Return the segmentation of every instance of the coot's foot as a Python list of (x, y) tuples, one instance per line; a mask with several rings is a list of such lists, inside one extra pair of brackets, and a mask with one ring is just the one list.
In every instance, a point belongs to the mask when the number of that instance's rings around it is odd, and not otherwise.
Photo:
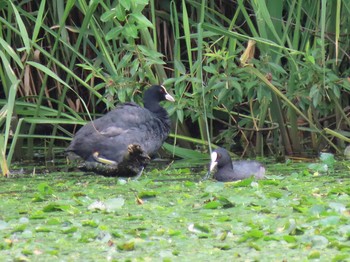
[(142, 167), (139, 172), (136, 176), (131, 178), (133, 180), (138, 180), (139, 176), (140, 178), (143, 172), (144, 168), (145, 167)]
[(209, 170), (204, 177), (203, 176), (202, 181), (207, 180), (210, 178), (211, 174), (211, 173)]

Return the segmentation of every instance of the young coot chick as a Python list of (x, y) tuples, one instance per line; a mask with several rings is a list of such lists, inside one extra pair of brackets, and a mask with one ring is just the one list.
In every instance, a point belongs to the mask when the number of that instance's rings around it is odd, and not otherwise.
[(129, 177), (141, 175), (143, 169), (149, 162), (151, 156), (155, 154), (169, 134), (171, 123), (165, 109), (158, 104), (165, 99), (174, 103), (175, 99), (169, 95), (164, 86), (154, 85), (145, 91), (143, 99), (144, 107), (139, 106), (131, 102), (118, 105), (116, 108), (105, 115), (83, 126), (76, 134), (66, 152), (72, 152), (86, 161), (81, 168), (86, 171), (93, 171), (96, 173), (109, 176), (122, 176)]
[(223, 148), (217, 148), (212, 152), (211, 157), (211, 161), (208, 173), (206, 177), (207, 179), (216, 166), (217, 170), (214, 174), (214, 178), (219, 181), (226, 182), (240, 180), (250, 177), (254, 175), (256, 179), (262, 179), (265, 174), (265, 170), (264, 166), (260, 163), (256, 161), (248, 161), (244, 160), (236, 161), (232, 161), (230, 156), (227, 150)]

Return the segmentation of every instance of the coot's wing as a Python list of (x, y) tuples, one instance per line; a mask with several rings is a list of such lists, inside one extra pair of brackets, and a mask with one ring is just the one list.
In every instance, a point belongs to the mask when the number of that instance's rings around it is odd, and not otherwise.
[(103, 133), (113, 135), (114, 132), (118, 133), (125, 129), (129, 129), (134, 127), (138, 127), (140, 125), (153, 119), (154, 117), (152, 113), (148, 110), (133, 103), (127, 103), (119, 105), (113, 110), (109, 112), (104, 116), (93, 121), (93, 124), (96, 129), (97, 130)]
[[(138, 145), (143, 149), (144, 153), (151, 156), (156, 153), (161, 146), (168, 135), (169, 130), (158, 118), (154, 118), (135, 127), (131, 127), (127, 129), (119, 129), (115, 127), (110, 127), (106, 129), (98, 135), (94, 135), (94, 150), (100, 153), (101, 157), (112, 160), (118, 162), (122, 159), (129, 145)], [(101, 135), (103, 137), (101, 140)]]
[(244, 179), (250, 177), (254, 175), (255, 177), (259, 179), (263, 178), (265, 173), (265, 169), (263, 165), (259, 162), (257, 161), (253, 161), (242, 160), (238, 161), (232, 161), (233, 167), (233, 171), (235, 179), (239, 180)]
[(86, 160), (93, 161), (92, 156), (93, 152), (99, 152), (101, 157), (118, 162), (121, 160), (129, 144), (140, 144), (147, 154), (152, 154), (159, 148), (168, 134), (169, 130), (163, 131), (164, 125), (159, 119), (155, 118), (153, 114), (148, 110), (133, 103), (126, 103), (120, 105), (102, 117), (88, 123), (79, 130), (76, 134), (70, 145), (66, 151), (72, 151)]
[(93, 140), (95, 135), (99, 137), (96, 139), (101, 139), (100, 135), (104, 136), (109, 137), (117, 136), (124, 133), (128, 130), (135, 127), (137, 128), (147, 122), (151, 121), (153, 117), (152, 113), (146, 109), (137, 105), (133, 103), (126, 103), (124, 104), (118, 105), (115, 109), (109, 112), (105, 115), (93, 121), (88, 123), (79, 130), (75, 136), (75, 138), (89, 136)]

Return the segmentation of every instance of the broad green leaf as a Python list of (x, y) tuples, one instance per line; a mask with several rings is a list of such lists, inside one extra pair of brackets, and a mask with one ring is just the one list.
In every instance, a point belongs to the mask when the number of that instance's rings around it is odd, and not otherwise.
[[(174, 65), (175, 70), (178, 70), (180, 74), (184, 75), (185, 73), (186, 75), (186, 70), (184, 64), (180, 61), (176, 59), (175, 58), (174, 63), (175, 67)], [(166, 80), (169, 81), (169, 79)]]
[(122, 208), (124, 206), (125, 200), (124, 198), (120, 197), (116, 198), (107, 199), (104, 203), (108, 212), (112, 212)]
[(35, 232), (44, 232), (45, 233), (53, 231), (52, 230), (52, 229), (46, 226), (39, 226), (35, 228)]
[(130, 10), (131, 6), (131, 0), (120, 0), (119, 2), (128, 12)]
[(53, 190), (51, 186), (50, 186), (46, 183), (42, 182), (44, 183), (40, 183), (38, 186), (38, 189), (39, 193), (45, 196), (53, 194)]
[(177, 111), (176, 109), (176, 114), (178, 119), (182, 124), (184, 120), (184, 111), (179, 109)]
[(160, 53), (156, 51), (151, 49), (144, 45), (137, 45), (137, 49), (138, 47), (144, 56), (145, 54), (145, 56), (151, 58), (155, 58), (153, 59), (163, 57), (163, 54)]
[(219, 182), (217, 183), (213, 183), (209, 185), (205, 188), (205, 192), (212, 193), (216, 193), (221, 191), (224, 190), (224, 183)]
[(211, 201), (207, 203), (202, 207), (205, 209), (216, 209), (222, 205), (217, 201)]
[[(16, 52), (13, 49), (4, 39), (0, 37), (0, 44), (5, 52), (11, 56), (11, 57), (22, 70), (24, 67), (22, 62), (20, 58)], [(8, 63), (9, 63), (8, 61), (2, 52), (0, 51), (2, 53), (0, 53), (2, 60), (3, 65), (6, 69)], [(11, 77), (11, 73), (9, 76)], [(8, 70), (7, 68), (6, 70)], [(12, 68), (11, 69), (12, 71)], [(14, 73), (13, 74), (14, 76)], [(13, 81), (13, 78), (12, 79)]]
[(203, 68), (205, 71), (214, 75), (218, 74), (218, 72), (216, 68), (211, 64), (210, 66), (203, 66)]
[(157, 192), (155, 191), (143, 191), (139, 193), (138, 196), (138, 197), (143, 199), (144, 198), (152, 198), (157, 196)]
[(117, 245), (117, 247), (119, 250), (126, 251), (131, 251), (135, 249), (135, 242), (133, 241), (128, 241), (130, 242), (125, 242)]
[(130, 16), (134, 18), (140, 26), (145, 27), (149, 27), (154, 29), (154, 25), (143, 15), (140, 13), (132, 13)]
[(124, 22), (126, 19), (126, 13), (124, 7), (120, 4), (118, 4), (116, 8), (115, 13), (116, 16), (119, 21)]
[(124, 29), (123, 35), (126, 37), (130, 37), (135, 39), (138, 38), (138, 31), (136, 26), (132, 24), (129, 24), (129, 23), (125, 25), (123, 29)]
[(69, 234), (74, 233), (78, 231), (78, 227), (74, 226), (66, 228), (64, 228), (60, 231), (64, 234)]
[(103, 22), (107, 22), (112, 19), (113, 19), (116, 14), (117, 10), (116, 9), (118, 8), (114, 9), (108, 10), (101, 15), (100, 20)]
[(112, 40), (118, 39), (118, 38), (121, 34), (123, 31), (123, 27), (119, 26), (116, 27), (111, 29), (106, 35), (106, 39), (107, 41)]
[(26, 27), (23, 21), (21, 16), (18, 11), (14, 3), (11, 0), (10, 4), (11, 3), (16, 18), (17, 24), (19, 28), (20, 34), (21, 32), (20, 36), (22, 40), (27, 54), (29, 54), (31, 49), (31, 46), (30, 41)]
[(40, 1), (40, 6), (38, 12), (38, 14), (35, 21), (35, 25), (32, 36), (32, 42), (36, 42), (37, 41), (37, 37), (41, 28), (42, 28), (44, 20), (43, 22), (43, 20), (45, 9), (46, 4), (46, 0), (42, 0), (44, 1)]
[(167, 143), (165, 143), (164, 142), (163, 147), (171, 153), (174, 153), (176, 156), (184, 158), (192, 158), (205, 159), (209, 157), (207, 155), (194, 150), (187, 149), (176, 146), (171, 145)]
[(44, 213), (45, 212), (51, 212), (62, 211), (67, 210), (67, 208), (68, 206), (55, 203), (51, 203), (47, 205), (43, 208)]

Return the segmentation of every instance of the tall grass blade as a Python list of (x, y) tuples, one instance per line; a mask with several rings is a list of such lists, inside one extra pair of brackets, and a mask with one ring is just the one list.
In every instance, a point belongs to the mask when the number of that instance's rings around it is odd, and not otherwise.
[(2, 175), (6, 177), (9, 176), (9, 170), (6, 159), (6, 153), (5, 138), (3, 134), (0, 134), (0, 164)]
[(34, 29), (32, 34), (32, 38), (31, 40), (32, 42), (36, 42), (37, 40), (37, 38), (41, 28), (44, 21), (44, 11), (45, 13), (46, 0), (42, 0), (40, 3), (40, 6), (38, 11), (38, 15), (37, 15), (35, 24)]
[(10, 1), (12, 8), (15, 14), (16, 19), (19, 29), (21, 33), (20, 35), (22, 39), (26, 53), (28, 54), (30, 53), (31, 47), (30, 41), (26, 27), (23, 21), (21, 16), (18, 11), (15, 5), (12, 1)]

